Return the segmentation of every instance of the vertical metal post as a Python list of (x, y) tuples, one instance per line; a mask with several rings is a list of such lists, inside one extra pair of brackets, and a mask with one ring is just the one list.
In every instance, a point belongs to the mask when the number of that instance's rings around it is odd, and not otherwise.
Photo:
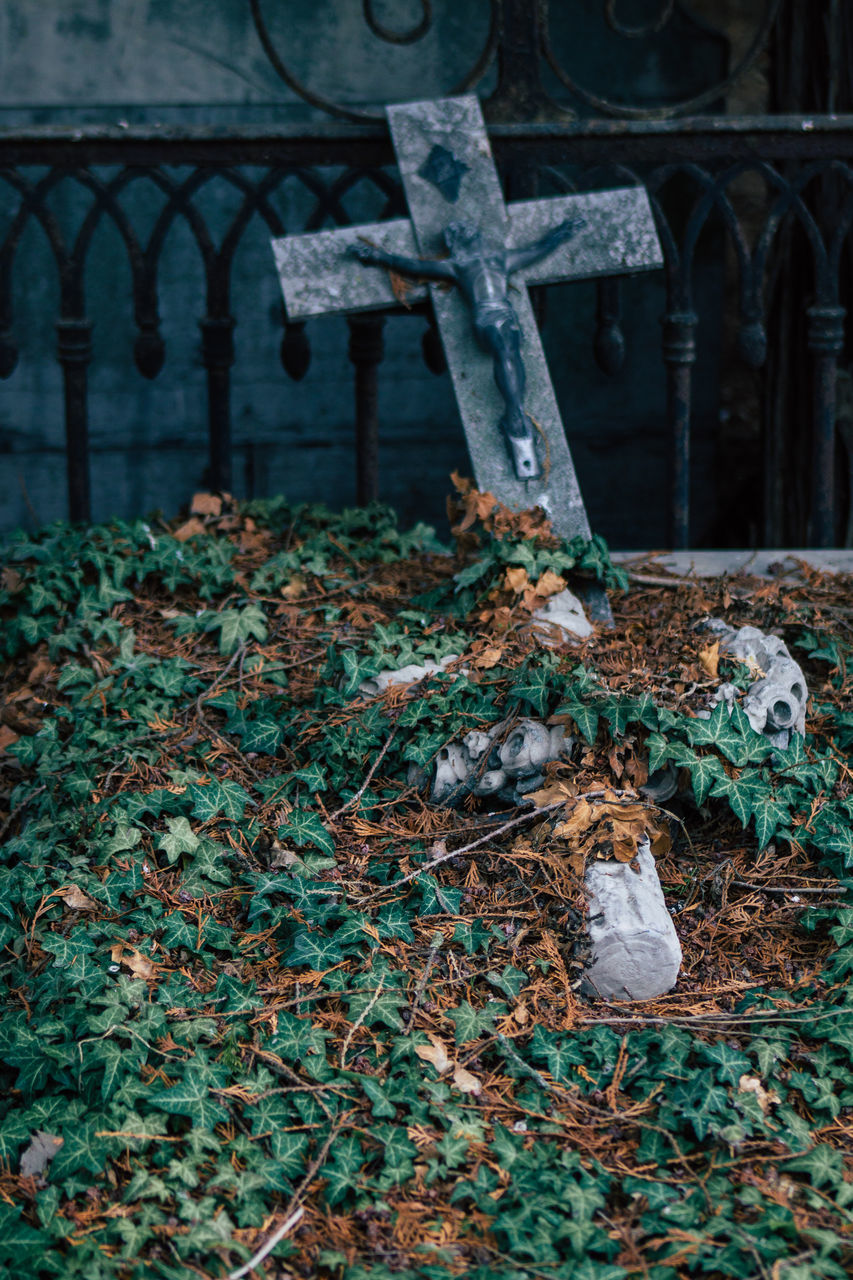
[(61, 318), (56, 324), (58, 339), (58, 358), (63, 368), (69, 520), (73, 522), (88, 522), (91, 518), (88, 430), (88, 402), (87, 369), (92, 357), (92, 325), (86, 318)]
[(690, 426), (692, 386), (692, 368), (696, 358), (695, 329), (699, 317), (691, 310), (667, 312), (663, 318), (663, 356), (667, 370), (667, 393), (668, 421), (671, 433), (671, 477), (670, 542), (673, 549), (687, 549), (689, 542)]
[(813, 306), (807, 309), (808, 329), (808, 346), (813, 358), (813, 415), (812, 478), (808, 544), (815, 547), (831, 547), (835, 539), (834, 465), (836, 422), (837, 360), (843, 349), (845, 308), (838, 306)]
[(231, 438), (230, 371), (234, 361), (234, 319), (228, 315), (208, 316), (199, 322), (202, 333), (202, 358), (207, 372), (208, 390), (209, 450), (209, 487), (214, 490), (230, 490), (232, 481)]
[(348, 355), (355, 368), (356, 456), (356, 501), (361, 506), (378, 498), (378, 367), (384, 355), (383, 331), (385, 322), (384, 317), (354, 316), (348, 319), (350, 333)]

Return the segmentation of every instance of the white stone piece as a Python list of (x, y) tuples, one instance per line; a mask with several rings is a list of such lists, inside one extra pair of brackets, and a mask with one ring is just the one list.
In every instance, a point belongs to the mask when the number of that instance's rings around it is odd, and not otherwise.
[(664, 898), (654, 859), (647, 841), (640, 846), (636, 860), (640, 868), (613, 860), (596, 860), (588, 864), (584, 880), (590, 909), (587, 924), (590, 952), (584, 978), (584, 988), (590, 994), (609, 1000), (649, 1000), (666, 993), (676, 984), (682, 961), (682, 950)]
[[(774, 746), (783, 749), (788, 746), (792, 731), (805, 737), (805, 716), (808, 697), (808, 688), (802, 669), (791, 656), (784, 641), (774, 634), (767, 634), (754, 627), (746, 626), (738, 630), (728, 627), (722, 620), (713, 619), (708, 628), (718, 635), (722, 651), (754, 667), (760, 676), (749, 687), (741, 705), (754, 730), (765, 734)], [(725, 701), (731, 703), (738, 697), (738, 690), (727, 682), (716, 691), (714, 702)]]
[(377, 696), (391, 686), (415, 684), (438, 672), (444, 672), (449, 665), (458, 660), (459, 654), (449, 654), (437, 662), (428, 659), (421, 665), (412, 664), (393, 670), (387, 669), (361, 683), (358, 690), (360, 696), (367, 697)]
[(581, 602), (568, 588), (549, 598), (544, 606), (534, 612), (531, 619), (531, 628), (539, 641), (549, 647), (580, 639), (584, 639), (594, 633), (594, 628), (587, 617)]

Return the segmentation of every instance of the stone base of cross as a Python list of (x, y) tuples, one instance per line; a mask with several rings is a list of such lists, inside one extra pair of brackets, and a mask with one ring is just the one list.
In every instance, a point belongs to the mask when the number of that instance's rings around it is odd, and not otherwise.
[(559, 536), (590, 535), (590, 528), (528, 294), (528, 286), (643, 271), (660, 267), (663, 259), (646, 191), (638, 187), (505, 204), (477, 97), (469, 96), (388, 107), (387, 115), (411, 218), (276, 239), (272, 241), (289, 321), (334, 313), (348, 313), (400, 307), (387, 271), (358, 261), (353, 252), (366, 244), (376, 247), (384, 259), (424, 259), (425, 267), (446, 255), (445, 234), (449, 224), (461, 221), (475, 228), (511, 262), (523, 256), (519, 252), (571, 218), (579, 228), (553, 251), (513, 273), (510, 286), (511, 320), (499, 323), (519, 326), (524, 377), (523, 410), (533, 429), (536, 475), (522, 475), (500, 423), (506, 421), (506, 395), (498, 389), (495, 357), (477, 339), (476, 317), (459, 287), (415, 281), (407, 294), (409, 303), (431, 298), (466, 436), (477, 485), (514, 510), (542, 506)]

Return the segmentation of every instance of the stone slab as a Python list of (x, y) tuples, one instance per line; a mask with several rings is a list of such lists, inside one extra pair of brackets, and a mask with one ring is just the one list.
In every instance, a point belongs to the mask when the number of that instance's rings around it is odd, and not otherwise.
[(664, 572), (680, 576), (706, 578), (742, 573), (775, 579), (801, 576), (796, 562), (802, 561), (813, 568), (826, 573), (853, 574), (853, 548), (830, 549), (692, 550), (673, 552), (616, 551), (611, 553), (613, 561), (625, 568), (647, 575)]

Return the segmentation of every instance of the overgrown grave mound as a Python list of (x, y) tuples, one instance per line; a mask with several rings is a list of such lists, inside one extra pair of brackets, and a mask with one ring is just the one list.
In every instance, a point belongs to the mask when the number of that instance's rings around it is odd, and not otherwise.
[[(343, 513), (200, 496), (186, 521), (55, 527), (10, 541), (2, 575), (2, 969), (6, 996), (0, 1031), (0, 1264), (10, 1276), (236, 1276), (259, 1253), (255, 1275), (530, 1277), (845, 1276), (850, 1272), (853, 911), (846, 905), (853, 846), (850, 581), (802, 570), (798, 580), (633, 581), (625, 594), (602, 543), (561, 544), (534, 512), (512, 515), (461, 483), (452, 552), (423, 527), (402, 534), (384, 508)], [(655, 1002), (610, 1004), (578, 995), (575, 945), (582, 930), (581, 857), (613, 852), (614, 829), (591, 801), (589, 824), (576, 817), (582, 797), (635, 796), (654, 766), (675, 762), (683, 790), (653, 815), (661, 875), (685, 955), (677, 989)], [(457, 811), (436, 807), (407, 778), (452, 739), (515, 715), (568, 723), (580, 744), (546, 779), (578, 837), (554, 843), (544, 817), (469, 800)], [(771, 755), (743, 717), (694, 718), (713, 680), (746, 676), (713, 653), (696, 624), (711, 615), (781, 633), (806, 670), (812, 692), (807, 738)], [(574, 647), (543, 649), (525, 626), (535, 607), (578, 572), (610, 585), (615, 628)], [(387, 667), (440, 659), (461, 653), (467, 671), (432, 677), (417, 693), (358, 697), (361, 682)]]

